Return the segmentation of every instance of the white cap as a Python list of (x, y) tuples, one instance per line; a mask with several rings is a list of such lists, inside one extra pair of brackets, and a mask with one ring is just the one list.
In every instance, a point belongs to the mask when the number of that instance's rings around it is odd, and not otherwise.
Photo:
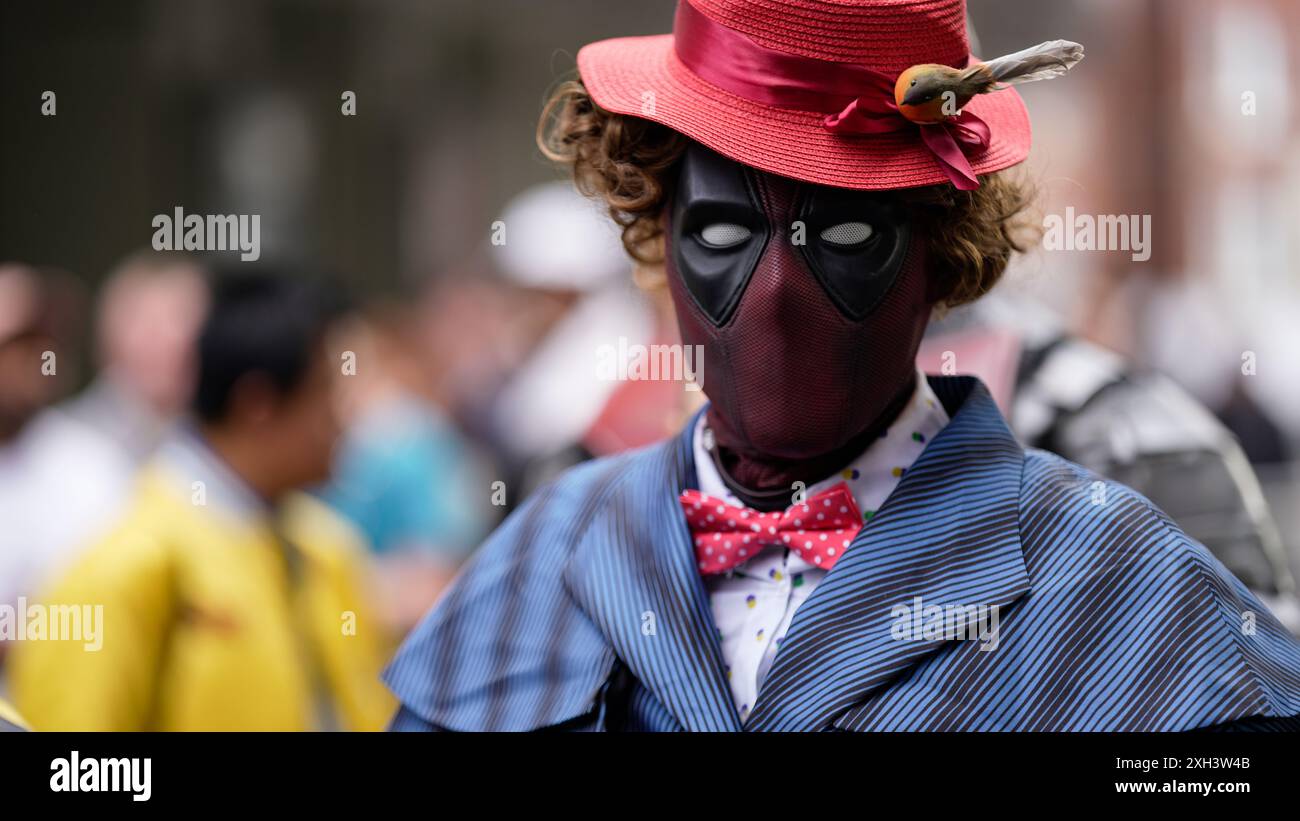
[(628, 275), (632, 263), (622, 247), (619, 227), (596, 202), (579, 194), (570, 183), (556, 182), (532, 187), (514, 197), (503, 213), (504, 244), (489, 246), (494, 260), (506, 279), (520, 286), (547, 289), (589, 291)]

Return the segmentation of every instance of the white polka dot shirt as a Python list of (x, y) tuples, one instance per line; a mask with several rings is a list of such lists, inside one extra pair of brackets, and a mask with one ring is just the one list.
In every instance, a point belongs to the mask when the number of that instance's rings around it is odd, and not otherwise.
[[(729, 682), (741, 720), (745, 720), (754, 706), (760, 688), (799, 605), (808, 598), (828, 571), (810, 565), (789, 549), (769, 547), (731, 572), (705, 577)], [(950, 421), (922, 373), (918, 375), (918, 389), (890, 427), (844, 470), (807, 488), (809, 497), (842, 481), (848, 485), (867, 523), (933, 437)], [(703, 415), (694, 433), (694, 456), (700, 491), (738, 506), (743, 504), (724, 484), (705, 446), (705, 428)]]

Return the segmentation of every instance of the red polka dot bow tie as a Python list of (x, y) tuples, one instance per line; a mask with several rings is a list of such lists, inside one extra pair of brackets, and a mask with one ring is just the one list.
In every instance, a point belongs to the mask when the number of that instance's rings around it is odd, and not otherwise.
[(840, 483), (784, 510), (766, 513), (731, 504), (693, 489), (682, 492), (680, 499), (693, 539), (698, 565), (702, 574), (708, 575), (726, 572), (758, 554), (763, 547), (772, 545), (790, 548), (811, 565), (830, 570), (862, 527), (862, 516), (846, 484)]

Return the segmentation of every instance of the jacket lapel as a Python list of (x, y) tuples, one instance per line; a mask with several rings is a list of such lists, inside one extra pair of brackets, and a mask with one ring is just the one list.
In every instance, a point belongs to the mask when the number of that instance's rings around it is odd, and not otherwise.
[(797, 731), (824, 729), (841, 713), (946, 643), (944, 638), (923, 630), (908, 636), (916, 607), (964, 608), (989, 605), (1005, 607), (1025, 593), (1029, 584), (1020, 544), (1018, 516), (1023, 454), (983, 384), (969, 377), (929, 377), (952, 420), (907, 471), (896, 489), (805, 603), (799, 608), (762, 688), (746, 730)]
[(687, 731), (739, 731), (741, 726), (725, 676), (721, 650), (706, 590), (697, 568), (688, 530), (677, 500), (693, 470), (691, 445), (695, 426), (694, 418), (678, 438), (629, 457), (623, 471), (610, 471), (616, 477), (570, 564), (565, 580), (576, 599), (605, 635), (619, 658)]

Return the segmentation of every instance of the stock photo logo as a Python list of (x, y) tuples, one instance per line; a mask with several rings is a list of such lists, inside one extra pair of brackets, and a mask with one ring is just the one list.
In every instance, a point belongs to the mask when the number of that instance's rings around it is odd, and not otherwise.
[(976, 604), (951, 604), (943, 605), (925, 604), (921, 596), (914, 596), (910, 603), (895, 604), (889, 613), (892, 619), (891, 638), (897, 641), (977, 641), (981, 652), (995, 651), (1000, 643), (1000, 610), (998, 605)]
[(26, 598), (20, 596), (15, 604), (0, 604), (0, 641), (81, 641), (86, 652), (99, 652), (103, 645), (103, 604), (79, 604), (29, 603)]
[(257, 214), (186, 214), (181, 206), (176, 206), (173, 214), (159, 214), (153, 217), (150, 225), (156, 229), (151, 241), (154, 251), (240, 251), (240, 261), (250, 262), (258, 260), (261, 255), (261, 217)]
[(599, 381), (661, 381), (682, 382), (686, 391), (698, 391), (703, 390), (705, 360), (703, 344), (653, 344), (631, 343), (626, 337), (620, 336), (616, 344), (603, 344), (596, 349), (596, 374)]
[(89, 756), (83, 757), (78, 750), (72, 750), (68, 756), (56, 758), (50, 764), (51, 776), (49, 782), (50, 790), (55, 793), (76, 792), (118, 792), (130, 794), (133, 802), (147, 802), (152, 796), (152, 758), (97, 758)]
[(1146, 262), (1151, 258), (1152, 214), (1076, 214), (1074, 207), (1069, 205), (1063, 215), (1049, 214), (1044, 217), (1042, 244), (1044, 249), (1050, 251), (1129, 251), (1133, 262)]

